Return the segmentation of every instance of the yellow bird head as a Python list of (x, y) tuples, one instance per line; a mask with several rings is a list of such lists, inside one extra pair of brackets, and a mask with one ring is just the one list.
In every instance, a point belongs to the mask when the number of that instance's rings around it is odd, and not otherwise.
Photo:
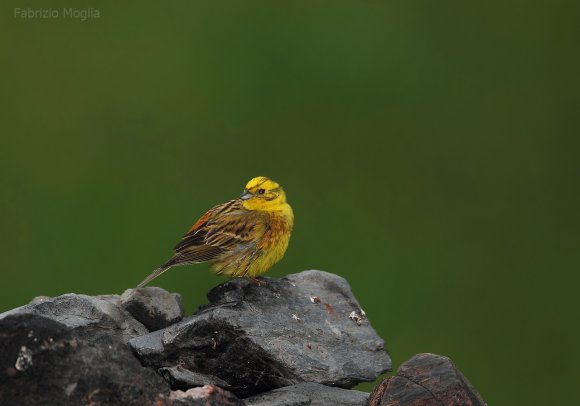
[(254, 210), (275, 211), (282, 210), (284, 205), (286, 205), (286, 196), (282, 187), (276, 182), (266, 177), (260, 176), (252, 179), (247, 183), (243, 192), (240, 198), (243, 202), (243, 206), (249, 210)]

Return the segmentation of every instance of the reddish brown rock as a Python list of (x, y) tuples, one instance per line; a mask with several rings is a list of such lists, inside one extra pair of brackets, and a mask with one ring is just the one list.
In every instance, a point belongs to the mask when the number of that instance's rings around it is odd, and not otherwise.
[(213, 385), (207, 385), (200, 387), (192, 388), (186, 391), (177, 390), (173, 391), (168, 395), (161, 395), (155, 404), (155, 406), (242, 406), (243, 402), (236, 397), (231, 393)]
[(426, 353), (416, 355), (402, 365), (397, 371), (396, 375), (385, 379), (382, 383), (377, 386), (369, 398), (368, 406), (485, 406), (486, 404), (478, 393), (468, 380), (455, 366), (448, 357)]

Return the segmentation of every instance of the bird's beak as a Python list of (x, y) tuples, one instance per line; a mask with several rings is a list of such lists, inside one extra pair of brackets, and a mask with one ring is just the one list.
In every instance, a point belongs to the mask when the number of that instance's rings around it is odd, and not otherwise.
[(246, 200), (250, 199), (253, 195), (248, 191), (245, 188), (241, 196), (240, 197), (241, 200)]

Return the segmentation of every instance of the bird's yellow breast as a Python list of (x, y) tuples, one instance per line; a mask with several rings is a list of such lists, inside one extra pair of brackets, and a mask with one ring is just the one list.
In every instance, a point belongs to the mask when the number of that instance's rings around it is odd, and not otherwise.
[(286, 203), (283, 211), (267, 212), (267, 225), (266, 230), (263, 235), (254, 248), (245, 254), (237, 255), (235, 260), (231, 257), (225, 258), (215, 263), (215, 268), (218, 272), (231, 276), (246, 276), (254, 278), (266, 272), (276, 263), (282, 259), (288, 247), (294, 221), (293, 213), (291, 207)]
[[(273, 265), (282, 259), (288, 247), (293, 225), (293, 215), (289, 217), (274, 212), (270, 225), (270, 229), (263, 237), (261, 245), (262, 255), (256, 260), (254, 265), (248, 275), (254, 277), (265, 272)], [(291, 209), (290, 206), (286, 205)]]

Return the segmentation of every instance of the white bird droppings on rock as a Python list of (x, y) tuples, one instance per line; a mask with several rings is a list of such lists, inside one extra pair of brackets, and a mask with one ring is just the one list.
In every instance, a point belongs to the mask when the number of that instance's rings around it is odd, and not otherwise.
[(24, 371), (29, 368), (32, 364), (32, 351), (25, 346), (21, 346), (15, 365), (15, 368), (19, 371)]

